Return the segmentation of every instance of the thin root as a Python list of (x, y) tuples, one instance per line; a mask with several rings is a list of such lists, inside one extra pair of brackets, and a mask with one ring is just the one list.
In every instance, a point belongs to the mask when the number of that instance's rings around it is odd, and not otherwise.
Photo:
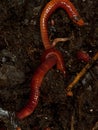
[(58, 38), (54, 39), (54, 41), (52, 43), (52, 47), (57, 46), (55, 45), (59, 42), (65, 42), (69, 40), (71, 40), (71, 38)]

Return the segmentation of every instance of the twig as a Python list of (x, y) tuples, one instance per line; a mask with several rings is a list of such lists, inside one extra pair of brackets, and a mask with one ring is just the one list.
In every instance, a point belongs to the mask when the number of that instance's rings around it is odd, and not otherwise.
[(92, 129), (93, 130), (97, 130), (98, 128), (98, 121), (97, 121)]
[(86, 73), (89, 68), (90, 70), (90, 68), (93, 64), (98, 58), (98, 51), (94, 56), (89, 62), (90, 63), (86, 64), (84, 68), (80, 71), (72, 82), (67, 86), (66, 90), (67, 96), (73, 96), (72, 89), (79, 81), (85, 74)]
[(72, 115), (71, 120), (71, 130), (74, 130), (74, 115)]

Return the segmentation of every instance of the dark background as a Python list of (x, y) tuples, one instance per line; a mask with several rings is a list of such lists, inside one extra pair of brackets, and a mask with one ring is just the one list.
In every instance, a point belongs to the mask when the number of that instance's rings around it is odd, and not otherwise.
[[(97, 0), (70, 0), (75, 6), (81, 16), (88, 25), (81, 27), (79, 27), (72, 22), (65, 11), (61, 9), (56, 10), (50, 18), (48, 25), (49, 35), (50, 41), (58, 37), (74, 37), (69, 41), (57, 44), (56, 47), (63, 54), (64, 60), (68, 75), (68, 78), (64, 78), (62, 73), (59, 72), (55, 67), (49, 71), (43, 80), (40, 91), (39, 103), (33, 114), (21, 121), (17, 121), (19, 126), (24, 130), (43, 130), (48, 127), (52, 130), (92, 130), (95, 124), (98, 120), (98, 61), (92, 67), (75, 87), (73, 91), (75, 96), (71, 97), (67, 97), (65, 93), (65, 88), (73, 79), (78, 72), (85, 66), (85, 62), (81, 62), (76, 59), (76, 52), (79, 50), (84, 50), (92, 57), (98, 50), (97, 34), (98, 30), (97, 25)], [(0, 130), (4, 130), (8, 129), (13, 130), (13, 124), (11, 121), (12, 113), (17, 111), (21, 109), (26, 103), (29, 97), (30, 89), (30, 82), (33, 74), (35, 70), (41, 63), (40, 58), (44, 50), (43, 44), (41, 39), (40, 30), (40, 16), (42, 11), (48, 0), (0, 0), (0, 107), (5, 110), (9, 111), (9, 118), (5, 116), (4, 117), (0, 115)], [(54, 21), (54, 25), (50, 24), (53, 19)], [(98, 130), (98, 127), (95, 129), (93, 130)]]

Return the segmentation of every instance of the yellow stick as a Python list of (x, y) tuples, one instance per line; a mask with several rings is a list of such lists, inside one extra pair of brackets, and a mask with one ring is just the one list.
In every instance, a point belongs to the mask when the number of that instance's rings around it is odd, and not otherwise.
[(88, 64), (86, 64), (84, 68), (80, 71), (72, 82), (67, 86), (66, 90), (67, 96), (73, 96), (72, 89), (76, 84), (76, 82), (77, 84), (81, 77), (82, 78), (84, 76), (88, 69), (90, 69), (90, 68), (93, 64), (98, 58), (98, 51), (90, 61)]

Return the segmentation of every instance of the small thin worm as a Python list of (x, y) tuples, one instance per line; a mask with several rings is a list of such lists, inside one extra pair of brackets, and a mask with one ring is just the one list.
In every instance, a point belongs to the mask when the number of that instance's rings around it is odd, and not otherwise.
[(53, 66), (57, 64), (57, 66), (65, 75), (65, 72), (63, 60), (61, 60), (61, 58), (64, 59), (61, 57), (61, 53), (60, 52), (55, 50), (56, 49), (49, 49), (51, 50), (47, 50), (45, 54), (44, 52), (43, 60), (44, 60), (42, 63), (35, 72), (32, 78), (31, 85), (31, 91), (28, 103), (27, 104), (20, 112), (16, 113), (16, 116), (20, 119), (22, 119), (30, 115), (35, 109), (38, 103), (40, 93), (40, 89), (42, 81), (45, 75)]
[(48, 35), (48, 31), (47, 27), (48, 25), (48, 20), (52, 13), (58, 8), (63, 8), (68, 14), (70, 18), (70, 20), (71, 18), (73, 22), (80, 26), (83, 26), (85, 23), (84, 22), (77, 11), (73, 4), (68, 0), (51, 0), (51, 1), (47, 3), (47, 4), (42, 12), (40, 19), (40, 26), (42, 41), (44, 45), (45, 49), (47, 49), (51, 48), (51, 46)]
[(48, 70), (51, 69), (56, 63), (57, 62), (57, 58), (55, 57), (50, 57), (46, 59), (38, 68), (35, 72), (32, 78), (31, 85), (31, 92), (29, 100), (27, 104), (21, 111), (16, 114), (16, 116), (20, 119), (22, 119), (30, 115), (35, 109), (38, 103), (39, 93), (40, 93), (39, 90), (40, 87), (43, 79)]
[(83, 61), (87, 63), (89, 62), (91, 58), (87, 52), (83, 51), (81, 51), (81, 50), (77, 52), (77, 56), (78, 60)]
[(59, 42), (65, 42), (71, 39), (72, 38), (58, 38), (54, 39), (51, 45), (52, 47), (57, 46), (55, 45)]

